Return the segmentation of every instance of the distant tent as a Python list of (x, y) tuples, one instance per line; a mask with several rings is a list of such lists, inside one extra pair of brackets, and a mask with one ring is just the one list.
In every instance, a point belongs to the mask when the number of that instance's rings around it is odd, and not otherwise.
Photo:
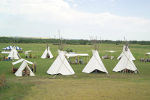
[(44, 59), (47, 58), (53, 58), (53, 56), (51, 52), (49, 47), (47, 47), (42, 56), (40, 57)]
[(114, 53), (117, 51), (109, 50), (111, 51), (107, 51), (107, 52)]
[(86, 54), (81, 54), (77, 53), (79, 54), (75, 53), (67, 53), (64, 55), (68, 58), (73, 57), (88, 57), (90, 55)]
[(3, 51), (0, 53), (5, 54), (9, 54), (11, 52), (7, 51)]
[(70, 65), (64, 55), (65, 55), (64, 51), (60, 51), (58, 52), (59, 54), (56, 59), (48, 70), (47, 73), (53, 75), (59, 74), (66, 75), (71, 75), (75, 74), (75, 73)]
[(21, 66), (19, 68), (16, 72), (15, 75), (18, 76), (23, 76), (23, 72), (26, 67), (29, 72), (29, 76), (35, 76), (35, 74), (33, 73), (28, 65), (28, 64), (32, 64), (33, 66), (33, 63), (24, 59), (21, 59), (17, 61), (12, 63), (14, 65), (18, 64), (18, 63), (22, 62)]
[(147, 52), (146, 55), (150, 55), (150, 52)]
[[(129, 47), (124, 45), (123, 48), (123, 50), (119, 57), (116, 59), (120, 60), (122, 57), (123, 55), (124, 57), (124, 52), (128, 52), (129, 56), (130, 54), (130, 59), (132, 60), (136, 60), (132, 54), (129, 48), (127, 48)], [(124, 50), (127, 49), (129, 50)]]
[(97, 50), (93, 50), (92, 53), (93, 51), (93, 56), (92, 57), (88, 63), (85, 67), (82, 72), (86, 73), (90, 73), (96, 70), (96, 71), (105, 72), (103, 73), (108, 73), (99, 55)]
[(23, 49), (17, 46), (8, 46), (8, 47), (2, 49), (5, 50), (12, 50), (13, 47), (17, 50), (21, 50)]
[(8, 58), (13, 59), (19, 59), (20, 57), (16, 49), (15, 48), (14, 46), (8, 56)]
[(118, 63), (113, 70), (115, 72), (122, 72), (120, 71), (129, 72), (127, 71), (137, 72), (137, 69), (133, 61), (133, 60), (132, 56), (130, 52), (127, 51), (130, 49), (125, 49), (127, 50), (123, 51), (123, 55)]
[(25, 55), (27, 55), (33, 51), (31, 50), (27, 50), (29, 51), (25, 51)]

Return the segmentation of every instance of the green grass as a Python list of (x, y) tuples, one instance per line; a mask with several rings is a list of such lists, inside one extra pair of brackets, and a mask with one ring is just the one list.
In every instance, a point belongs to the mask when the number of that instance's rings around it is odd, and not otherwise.
[(33, 86), (33, 84), (28, 82), (27, 80), (25, 81), (24, 79), (18, 78), (10, 78), (12, 79), (8, 79), (6, 82), (6, 87), (2, 88), (0, 88), (0, 100), (19, 100), (25, 96), (26, 93), (27, 95), (29, 91), (31, 86)]
[[(29, 50), (33, 50), (32, 55), (38, 57), (35, 59), (26, 59), (37, 64), (37, 70), (35, 77), (17, 77), (11, 73), (11, 61), (0, 61), (0, 75), (5, 74), (7, 81), (7, 87), (0, 90), (0, 100), (21, 100), (19, 99), (28, 100), (42, 100), (40, 99), (47, 100), (71, 100), (86, 100), (142, 100), (140, 99), (146, 100), (150, 100), (150, 63), (143, 63), (138, 60), (141, 58), (149, 58), (145, 54), (146, 52), (150, 52), (150, 45), (130, 45), (131, 52), (132, 52), (136, 59), (135, 64), (139, 70), (141, 74), (125, 74), (112, 72), (112, 70), (118, 61), (116, 59), (120, 54), (122, 50), (122, 45), (108, 44), (101, 44), (100, 47), (99, 52), (101, 56), (106, 55), (110, 55), (115, 56), (114, 60), (103, 60), (105, 66), (109, 73), (109, 75), (103, 74), (86, 74), (81, 72), (92, 55), (92, 46), (88, 45), (66, 45), (64, 49), (65, 50), (68, 48), (73, 49), (74, 52), (81, 53), (87, 53), (91, 56), (87, 59), (84, 58), (85, 64), (81, 65), (77, 65), (71, 64), (76, 74), (71, 76), (55, 76), (47, 75), (46, 72), (50, 66), (57, 56), (58, 55), (57, 50), (59, 46), (50, 44), (51, 50), (54, 56), (54, 59), (41, 59), (40, 57), (45, 50), (46, 44), (28, 44), (16, 44), (17, 46), (22, 47), (24, 51)], [(0, 44), (0, 48), (3, 48), (12, 44), (8, 44), (2, 43), (4, 44)], [(107, 50), (113, 50), (118, 52), (112, 53), (105, 52)], [(21, 56), (23, 58), (26, 56), (22, 53)], [(20, 67), (18, 65), (14, 67)]]
[[(148, 100), (150, 99), (149, 95), (149, 91), (150, 87), (149, 88), (149, 83), (138, 82), (137, 84), (131, 81), (132, 82), (126, 81), (120, 81), (108, 80), (90, 79), (72, 80), (74, 79), (68, 80), (60, 80), (58, 79), (54, 80), (50, 80), (46, 79), (48, 80), (41, 80), (43, 81), (39, 84), (31, 88), (31, 93), (33, 94), (30, 94), (23, 99), (26, 100), (42, 100), (40, 99), (47, 100), (140, 100), (138, 99)], [(57, 85), (57, 89), (56, 87)], [(47, 88), (48, 87), (50, 88)]]

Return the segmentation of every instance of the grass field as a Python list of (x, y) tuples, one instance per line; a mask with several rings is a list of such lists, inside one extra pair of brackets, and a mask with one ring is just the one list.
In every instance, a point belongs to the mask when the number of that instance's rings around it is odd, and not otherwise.
[[(6, 76), (7, 82), (6, 80), (7, 86), (4, 88), (0, 88), (0, 100), (150, 100), (150, 63), (143, 63), (138, 60), (143, 57), (147, 58), (149, 56), (145, 56), (145, 53), (150, 52), (150, 45), (135, 45), (131, 44), (130, 49), (133, 54), (137, 60), (134, 61), (140, 73), (138, 74), (125, 74), (112, 72), (112, 70), (118, 62), (116, 59), (122, 51), (122, 45), (108, 44), (101, 44), (100, 47), (99, 52), (101, 56), (106, 55), (111, 55), (117, 57), (113, 60), (103, 60), (105, 66), (109, 73), (109, 75), (103, 74), (88, 74), (82, 73), (82, 69), (84, 68), (86, 64), (81, 65), (77, 65), (71, 64), (76, 74), (71, 76), (55, 76), (47, 75), (46, 72), (58, 54), (57, 52), (58, 46), (50, 44), (49, 45), (54, 56), (54, 59), (41, 59), (40, 57), (46, 48), (46, 44), (16, 44), (17, 46), (22, 47), (24, 51), (29, 50), (33, 50), (32, 55), (38, 57), (34, 59), (26, 59), (37, 64), (37, 70), (35, 77), (17, 77), (11, 73), (11, 61), (0, 61), (0, 75), (4, 74)], [(88, 45), (66, 45), (64, 50), (68, 48), (73, 49), (74, 52), (81, 53), (87, 53), (91, 56), (88, 59), (92, 56), (92, 46)], [(0, 49), (6, 47), (12, 44), (0, 44)], [(112, 50), (118, 51), (112, 54), (105, 51)], [(23, 58), (26, 56), (22, 53), (21, 56)], [(84, 59), (85, 62), (89, 61)], [(15, 66), (19, 68), (19, 65)]]

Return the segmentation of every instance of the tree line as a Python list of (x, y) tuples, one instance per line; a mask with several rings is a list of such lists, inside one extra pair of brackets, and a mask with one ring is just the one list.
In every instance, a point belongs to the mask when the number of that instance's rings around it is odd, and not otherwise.
[[(54, 38), (49, 39), (35, 38), (30, 38), (14, 37), (0, 37), (0, 43), (51, 43), (55, 45), (57, 45), (61, 42), (60, 41), (59, 39), (52, 39)], [(62, 42), (65, 44), (80, 45), (90, 45), (92, 44), (91, 40), (75, 39), (62, 39)], [(124, 41), (116, 40), (118, 41), (108, 40), (96, 40), (97, 43), (101, 43), (114, 44), (118, 45), (121, 44), (125, 43)], [(150, 45), (150, 41), (139, 41), (133, 40), (135, 41), (127, 41), (131, 44), (135, 44), (146, 45)]]

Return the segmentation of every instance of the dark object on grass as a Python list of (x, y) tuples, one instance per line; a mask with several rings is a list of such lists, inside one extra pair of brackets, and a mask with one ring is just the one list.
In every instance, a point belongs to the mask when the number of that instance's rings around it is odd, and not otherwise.
[(15, 73), (18, 69), (19, 68), (13, 68), (12, 72)]

